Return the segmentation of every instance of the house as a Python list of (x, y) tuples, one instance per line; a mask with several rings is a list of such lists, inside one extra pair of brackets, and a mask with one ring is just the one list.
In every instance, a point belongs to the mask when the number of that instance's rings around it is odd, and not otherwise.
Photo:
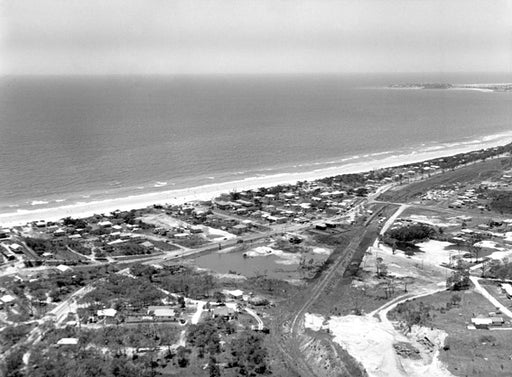
[(63, 273), (68, 272), (74, 270), (71, 267), (61, 264), (55, 267), (58, 270)]
[(117, 312), (117, 310), (112, 308), (107, 308), (109, 309), (105, 309), (97, 310), (97, 316), (101, 318), (112, 318), (116, 316)]
[(478, 318), (473, 318), (471, 319), (471, 323), (478, 329), (489, 329), (489, 328), (493, 323), (493, 322), (492, 318), (484, 317), (476, 317)]
[(229, 202), (223, 201), (216, 201), (215, 203), (218, 209), (224, 210), (228, 210), (230, 207), (231, 206)]
[(324, 223), (319, 223), (315, 224), (315, 229), (320, 230), (325, 230), (327, 229), (327, 225)]
[(112, 227), (112, 223), (111, 222), (106, 220), (107, 221), (102, 221), (97, 224), (100, 228), (108, 228)]
[(148, 250), (154, 250), (154, 245), (150, 241), (147, 241), (143, 242), (139, 245)]
[(212, 314), (214, 318), (222, 318), (228, 320), (234, 319), (236, 315), (236, 311), (232, 308), (227, 306), (221, 306), (213, 309), (213, 313)]
[(46, 226), (46, 222), (44, 220), (39, 220), (41, 221), (37, 221), (35, 224), (36, 227), (41, 228)]
[(203, 231), (202, 227), (200, 226), (194, 225), (196, 226), (191, 226), (190, 229), (190, 233), (193, 233), (197, 234), (198, 233), (202, 233)]
[(239, 299), (243, 297), (243, 291), (241, 290), (224, 290), (221, 292), (228, 296), (233, 296), (231, 297), (235, 298)]
[(252, 207), (253, 205), (254, 204), (250, 201), (240, 199), (236, 201), (238, 203), (245, 207)]
[(176, 313), (173, 307), (169, 306), (149, 306), (147, 311), (148, 315), (152, 315), (157, 318), (154, 318), (160, 320), (167, 319), (173, 319), (176, 317)]
[(58, 237), (63, 236), (67, 233), (66, 232), (64, 229), (60, 228), (58, 228), (58, 229), (53, 232), (55, 233), (53, 233), (55, 237)]
[(335, 222), (331, 221), (326, 221), (325, 224), (327, 228), (335, 228), (337, 224)]
[(235, 234), (241, 234), (247, 231), (247, 226), (242, 224), (240, 224), (233, 226), (232, 229)]
[(11, 295), (7, 294), (1, 297), (0, 298), (0, 302), (2, 305), (6, 305), (10, 306), (14, 305), (15, 299), (16, 298)]
[(10, 249), (15, 253), (19, 254), (22, 253), (23, 248), (22, 247), (21, 245), (14, 243), (10, 245)]
[(287, 222), (288, 220), (288, 218), (284, 216), (268, 216), (267, 219), (269, 222), (273, 222), (279, 224), (283, 224)]

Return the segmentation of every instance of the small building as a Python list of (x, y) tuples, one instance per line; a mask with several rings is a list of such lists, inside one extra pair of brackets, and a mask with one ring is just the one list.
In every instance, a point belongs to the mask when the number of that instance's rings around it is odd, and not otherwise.
[(493, 323), (493, 322), (492, 318), (484, 317), (477, 317), (471, 319), (471, 323), (478, 329), (489, 329), (489, 328)]
[(154, 250), (154, 244), (149, 241), (145, 241), (140, 244), (140, 246), (146, 249), (151, 251)]
[(61, 272), (63, 273), (72, 271), (73, 269), (71, 267), (61, 264), (55, 267), (55, 268)]
[(226, 201), (216, 201), (215, 203), (218, 209), (225, 210), (229, 209), (230, 207), (230, 203)]
[(59, 228), (55, 230), (53, 234), (54, 234), (55, 237), (60, 237), (65, 235), (66, 233), (65, 229)]
[(236, 201), (238, 203), (245, 207), (252, 207), (253, 205), (254, 204), (250, 201), (240, 199)]
[(235, 234), (241, 234), (247, 231), (247, 226), (242, 224), (240, 224), (233, 226), (232, 229)]
[(495, 316), (491, 316), (493, 317), (490, 317), (492, 321), (492, 326), (502, 326), (505, 322), (503, 318), (504, 317)]
[(57, 343), (58, 346), (74, 346), (78, 345), (79, 339), (77, 338), (61, 338)]
[(203, 228), (201, 226), (195, 225), (193, 226), (191, 226), (189, 230), (190, 230), (190, 233), (195, 233), (193, 234), (201, 233), (203, 232)]
[(169, 306), (149, 306), (148, 309), (147, 313), (148, 315), (152, 315), (157, 318), (154, 318), (159, 320), (166, 319), (173, 319), (176, 317), (176, 313), (173, 307)]
[(117, 310), (112, 308), (107, 308), (109, 309), (105, 309), (97, 310), (97, 316), (101, 318), (112, 318), (116, 316), (117, 312)]
[(326, 221), (325, 224), (327, 228), (336, 228), (337, 224), (335, 222), (331, 221)]
[(36, 227), (41, 228), (46, 226), (46, 222), (44, 220), (39, 220), (41, 221), (37, 221), (35, 224)]
[(316, 224), (315, 225), (315, 229), (319, 230), (323, 230), (323, 231), (327, 229), (327, 225), (324, 223), (318, 223)]
[(14, 305), (15, 299), (16, 298), (11, 295), (7, 294), (1, 297), (0, 298), (0, 303), (3, 305), (10, 306)]
[(23, 249), (23, 247), (21, 245), (14, 243), (10, 245), (10, 249), (15, 253), (19, 254), (22, 253)]

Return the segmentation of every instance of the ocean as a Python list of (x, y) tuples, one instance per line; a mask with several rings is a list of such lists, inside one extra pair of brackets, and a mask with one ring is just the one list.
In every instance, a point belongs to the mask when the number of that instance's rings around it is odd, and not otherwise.
[(387, 89), (386, 85), (411, 82), (440, 82), (465, 83), (512, 82), (510, 75), (488, 74), (411, 74), (399, 75), (266, 76), (88, 77), (0, 77), (0, 214), (141, 194), (290, 172), (304, 172), (366, 159), (376, 159), (431, 150), (442, 150), (465, 143), (478, 146), (481, 141), (512, 137), (512, 93), (465, 90), (431, 90)]

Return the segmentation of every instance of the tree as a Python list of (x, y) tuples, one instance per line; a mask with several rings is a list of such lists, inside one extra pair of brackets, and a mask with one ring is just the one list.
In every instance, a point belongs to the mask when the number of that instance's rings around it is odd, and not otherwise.
[(177, 350), (177, 355), (176, 353), (177, 358), (177, 362), (179, 367), (184, 368), (189, 365), (189, 354), (191, 353), (190, 349), (180, 346)]
[(387, 269), (387, 265), (385, 264), (384, 263), (382, 258), (381, 257), (377, 257), (379, 258), (376, 258), (376, 265), (377, 275), (378, 277), (382, 277), (386, 276), (388, 271)]
[(469, 269), (465, 267), (463, 261), (459, 260), (458, 262), (456, 271), (453, 271), (451, 275), (447, 278), (446, 282), (446, 286), (448, 289), (457, 291), (467, 289), (470, 284), (469, 273)]
[(221, 375), (220, 368), (217, 364), (216, 359), (212, 356), (211, 355), (208, 364), (209, 377), (220, 377)]
[(415, 280), (411, 277), (405, 277), (403, 280), (404, 288), (404, 292), (407, 292), (407, 286), (413, 283), (414, 281)]
[(462, 299), (460, 295), (458, 294), (453, 294), (450, 299), (451, 304), (454, 306), (459, 305)]

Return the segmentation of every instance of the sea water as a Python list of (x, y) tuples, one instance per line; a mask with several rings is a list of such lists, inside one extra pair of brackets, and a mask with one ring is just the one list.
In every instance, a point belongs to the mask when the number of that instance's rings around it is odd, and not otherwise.
[(354, 162), (432, 150), (442, 150), (464, 143), (479, 145), (479, 141), (511, 136), (512, 93), (450, 90), (387, 89), (390, 84), (413, 82), (442, 82), (461, 83), (512, 82), (507, 75), (460, 74), (456, 75), (410, 74), (403, 75), (273, 76), (210, 76), (8, 77), (0, 78), (0, 214), (153, 192), (290, 172), (304, 172)]

